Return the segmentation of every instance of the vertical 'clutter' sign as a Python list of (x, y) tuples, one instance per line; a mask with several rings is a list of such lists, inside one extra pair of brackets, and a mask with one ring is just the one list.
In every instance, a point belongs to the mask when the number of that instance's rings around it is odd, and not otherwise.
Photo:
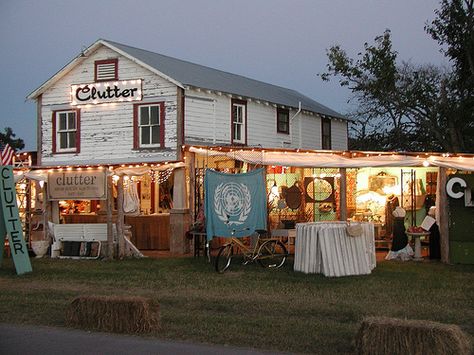
[[(0, 166), (0, 210), (1, 214), (0, 223), (0, 240), (2, 247), (4, 244), (5, 235), (8, 235), (9, 246), (16, 270), (17, 274), (21, 274), (31, 272), (32, 268), (27, 247), (23, 235), (22, 224), (19, 215), (16, 197), (16, 192), (13, 174), (13, 170), (11, 166)], [(3, 254), (2, 252), (0, 255), (0, 262), (1, 264)]]

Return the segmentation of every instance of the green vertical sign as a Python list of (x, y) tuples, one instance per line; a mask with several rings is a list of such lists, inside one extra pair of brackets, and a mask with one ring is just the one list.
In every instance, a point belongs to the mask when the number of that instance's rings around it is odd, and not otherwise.
[(4, 242), (5, 234), (7, 234), (11, 253), (17, 273), (18, 275), (23, 273), (32, 272), (32, 268), (26, 244), (23, 235), (22, 226), (18, 210), (13, 172), (12, 166), (0, 166), (0, 241)]

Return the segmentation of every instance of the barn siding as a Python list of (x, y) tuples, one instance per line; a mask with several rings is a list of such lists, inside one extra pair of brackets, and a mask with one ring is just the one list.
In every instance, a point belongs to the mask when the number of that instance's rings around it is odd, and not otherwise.
[[(42, 164), (47, 165), (63, 164), (66, 160), (68, 164), (80, 163), (85, 161), (106, 162), (163, 161), (176, 160), (177, 136), (177, 86), (113, 51), (105, 47), (101, 47), (87, 58), (84, 62), (74, 68), (43, 94), (42, 109)], [(119, 57), (119, 80), (143, 79), (143, 102), (165, 102), (165, 149), (145, 150), (141, 151), (133, 150), (133, 102), (80, 106), (81, 112), (81, 150), (79, 154), (52, 154), (52, 111), (70, 108), (70, 85), (94, 82), (94, 61), (99, 60)]]
[[(42, 161), (43, 165), (82, 164), (86, 162), (106, 162), (111, 163), (149, 161), (171, 161), (177, 159), (177, 86), (169, 81), (146, 69), (106, 47), (102, 46), (61, 78), (42, 95), (41, 109)], [(143, 79), (143, 102), (165, 102), (165, 145), (164, 149), (144, 150), (133, 150), (133, 103), (126, 102), (122, 103), (90, 105), (81, 105), (81, 151), (77, 154), (52, 154), (52, 114), (53, 110), (72, 108), (70, 104), (70, 85), (94, 82), (94, 61), (119, 57), (119, 80)], [(321, 121), (319, 116), (302, 111), (290, 123), (290, 134), (277, 133), (275, 105), (253, 100), (247, 100), (247, 145), (265, 148), (284, 148), (321, 149)], [(185, 89), (185, 144), (229, 145), (231, 141), (231, 97), (225, 94), (217, 94), (209, 91)], [(347, 122), (339, 120), (332, 120), (332, 149), (347, 149)], [(297, 109), (290, 109), (290, 118), (296, 114)]]
[(332, 150), (347, 150), (348, 148), (348, 135), (347, 137), (348, 129), (348, 122), (341, 120), (331, 120), (331, 128)]
[[(301, 112), (290, 122), (290, 134), (277, 133), (276, 116), (276, 107), (271, 104), (260, 103), (254, 100), (247, 100), (247, 145), (265, 148), (288, 148), (321, 149), (321, 121), (319, 116)], [(220, 95), (203, 91), (187, 90), (185, 104), (185, 143), (190, 144), (213, 145), (226, 145), (231, 144), (231, 117), (231, 98), (224, 94)], [(339, 149), (347, 149), (346, 123), (333, 120), (332, 129), (333, 146)], [(297, 109), (290, 109), (290, 120), (296, 113)], [(300, 142), (300, 132), (302, 137)], [(301, 131), (299, 126), (301, 123)]]
[[(301, 114), (301, 116), (297, 119), (301, 121), (302, 130), (301, 128), (302, 140), (301, 149), (321, 149), (321, 120), (319, 116), (306, 114)], [(299, 144), (299, 142), (296, 143)]]

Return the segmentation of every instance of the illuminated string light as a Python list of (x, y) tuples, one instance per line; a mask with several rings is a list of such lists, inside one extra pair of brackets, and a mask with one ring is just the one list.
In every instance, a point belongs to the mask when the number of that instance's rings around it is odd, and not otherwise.
[(160, 177), (158, 181), (160, 184), (166, 182), (172, 174), (173, 170), (174, 169), (170, 168), (164, 171), (160, 172)]

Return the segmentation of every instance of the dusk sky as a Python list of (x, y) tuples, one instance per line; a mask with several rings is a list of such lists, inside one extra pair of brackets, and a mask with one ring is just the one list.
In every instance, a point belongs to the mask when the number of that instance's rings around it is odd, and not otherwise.
[(97, 1), (41, 0), (0, 0), (0, 43), (2, 49), (0, 59), (2, 83), (0, 87), (0, 130), (10, 126), (19, 138), (25, 140), (25, 150), (36, 150), (36, 107), (34, 102), (26, 100), (26, 96), (36, 89), (97, 39), (102, 38), (141, 48), (296, 90), (343, 114), (349, 110), (348, 100), (350, 93), (334, 81), (325, 83), (316, 75), (323, 72), (327, 63), (326, 48), (339, 43), (352, 57), (361, 51), (365, 42), (371, 42), (387, 28), (391, 29), (394, 48), (399, 52), (399, 59), (419, 63), (447, 64), (437, 45), (424, 31), (424, 24), (434, 18), (434, 10), (439, 7), (439, 0), (244, 0), (237, 1), (215, 0), (107, 0)]

